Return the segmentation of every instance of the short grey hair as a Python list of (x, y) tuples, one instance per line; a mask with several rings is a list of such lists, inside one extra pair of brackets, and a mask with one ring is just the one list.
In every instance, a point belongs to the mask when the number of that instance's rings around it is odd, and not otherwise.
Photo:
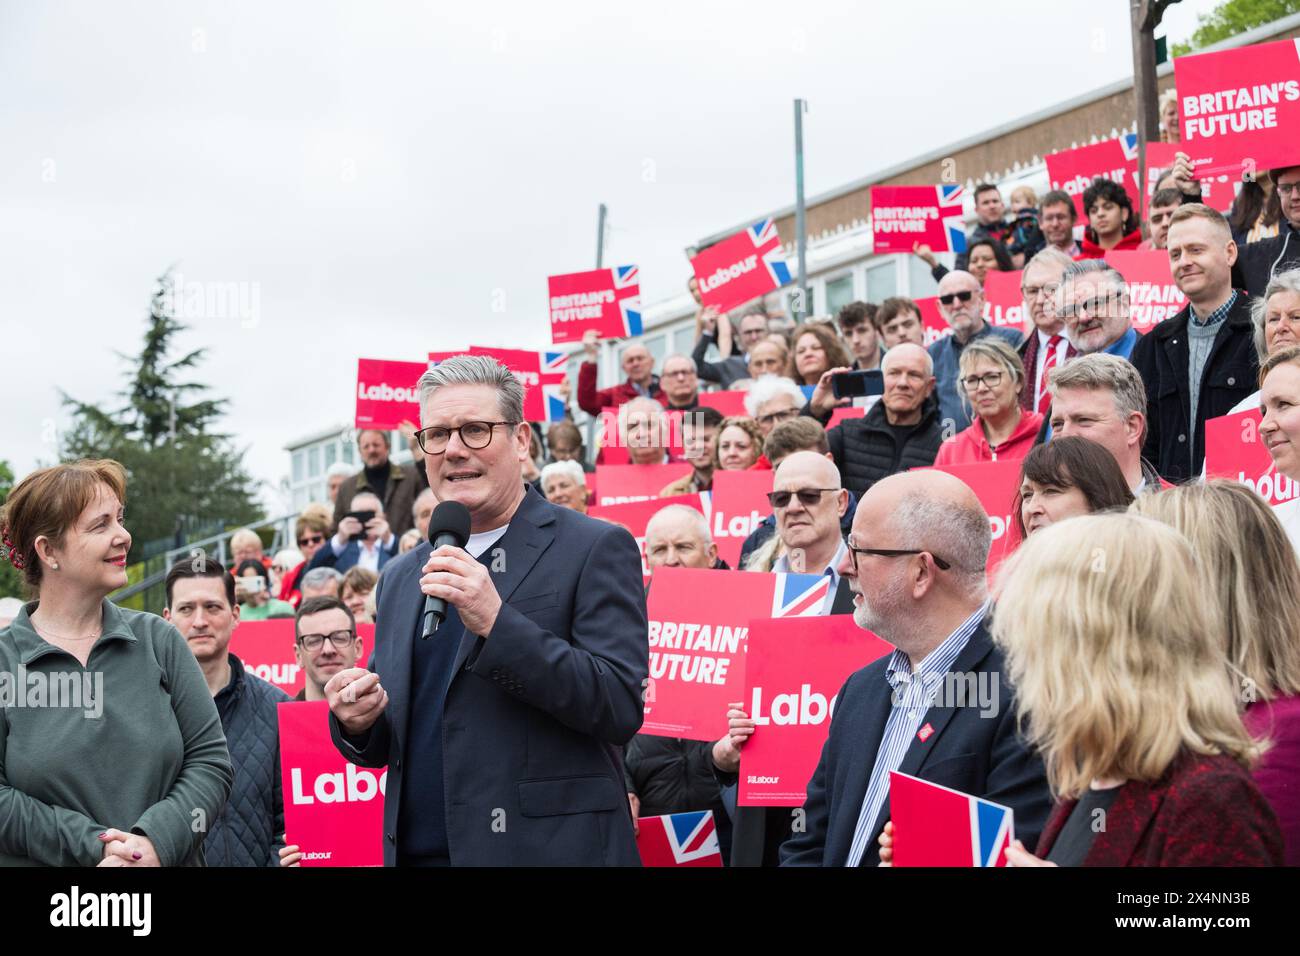
[(646, 524), (646, 536), (648, 537), (651, 526), (663, 518), (677, 516), (686, 518), (691, 521), (695, 529), (706, 546), (712, 542), (708, 521), (702, 512), (687, 505), (678, 504), (664, 506), (655, 513)]
[(989, 517), (982, 507), (974, 508), (917, 491), (906, 493), (890, 516), (889, 523), (902, 549), (930, 551), (952, 564), (952, 573), (961, 578), (972, 596), (983, 594), (986, 588), (986, 568), (992, 537)]
[[(925, 370), (928, 377), (934, 377), (934, 365), (933, 356), (930, 354), (929, 349), (922, 346), (916, 346), (922, 349), (925, 355)], [(899, 346), (897, 344), (894, 349), (887, 349), (882, 357), (881, 364), (882, 374), (885, 370), (885, 366), (889, 362), (891, 351), (897, 359)]]
[(1113, 285), (1122, 293), (1127, 295), (1128, 285), (1123, 275), (1104, 259), (1090, 259), (1086, 260), (1071, 261), (1064, 271), (1055, 298), (1058, 313), (1062, 310), (1066, 293), (1073, 285), (1075, 279), (1080, 276), (1088, 275), (1109, 281)]
[(1050, 371), (1048, 387), (1054, 398), (1061, 389), (1107, 390), (1112, 394), (1118, 411), (1125, 417), (1134, 412), (1140, 412), (1145, 419), (1147, 412), (1147, 394), (1139, 373), (1130, 362), (1118, 356), (1102, 352), (1079, 356)]
[(413, 516), (420, 506), (422, 501), (427, 497), (434, 500), (435, 504), (437, 499), (432, 489), (426, 486), (416, 497), (412, 504), (412, 512)]
[(337, 588), (341, 585), (344, 576), (333, 567), (317, 567), (304, 572), (299, 585), (300, 590), (308, 588), (316, 589), (332, 584)]
[(359, 472), (362, 466), (339, 461), (331, 465), (326, 471), (326, 477), (331, 478), (337, 476), (345, 477), (350, 477)]
[(1289, 292), (1300, 296), (1300, 268), (1294, 268), (1289, 270), (1275, 274), (1270, 280), (1263, 295), (1251, 300), (1251, 317), (1254, 330), (1254, 343), (1261, 366), (1268, 359), (1265, 331), (1265, 318), (1268, 301), (1273, 295)]
[(1030, 260), (1025, 263), (1022, 273), (1022, 290), (1023, 288), (1023, 275), (1033, 266), (1059, 267), (1062, 273), (1075, 264), (1075, 260), (1059, 248), (1049, 245), (1034, 255)]
[(540, 471), (539, 481), (544, 493), (549, 479), (558, 475), (569, 476), (575, 483), (586, 487), (585, 474), (580, 464), (571, 460), (563, 460), (547, 464)]
[(664, 407), (658, 400), (644, 396), (638, 396), (618, 406), (618, 418), (620, 433), (626, 431), (628, 416), (637, 409), (643, 409), (654, 413), (655, 421), (663, 422)]
[(782, 394), (792, 397), (796, 408), (801, 408), (806, 404), (807, 400), (802, 390), (789, 378), (772, 374), (764, 374), (754, 381), (744, 396), (744, 405), (750, 417), (756, 417), (759, 407)]
[(423, 373), (417, 383), (420, 404), (422, 408), (439, 388), (455, 385), (486, 385), (497, 389), (500, 413), (504, 421), (523, 422), (524, 387), (510, 370), (493, 358), (485, 356), (457, 355), (440, 362)]

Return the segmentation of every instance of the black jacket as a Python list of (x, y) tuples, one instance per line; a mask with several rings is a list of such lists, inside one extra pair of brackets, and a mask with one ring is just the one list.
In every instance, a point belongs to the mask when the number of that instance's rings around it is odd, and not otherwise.
[(691, 357), (695, 363), (697, 374), (701, 380), (715, 383), (727, 390), (735, 381), (749, 377), (747, 362), (743, 354), (735, 350), (734, 343), (731, 355), (723, 357), (719, 362), (708, 362), (705, 357), (710, 346), (716, 344), (716, 336), (703, 332), (695, 344)]
[(1142, 454), (1166, 480), (1177, 483), (1201, 474), (1204, 457), (1205, 420), (1227, 414), (1232, 407), (1255, 392), (1260, 363), (1254, 346), (1249, 297), (1239, 292), (1237, 300), (1220, 326), (1203, 371), (1195, 422), (1189, 427), (1190, 410), (1189, 347), (1187, 331), (1190, 319), (1190, 304), (1143, 336), (1134, 348), (1131, 361), (1141, 374), (1147, 393), (1147, 433)]
[(626, 746), (624, 756), (625, 779), (628, 792), (636, 794), (640, 802), (640, 817), (652, 816), (708, 809), (714, 813), (723, 860), (729, 859), (731, 822), (723, 802), (719, 782), (713, 771), (712, 750), (715, 742), (637, 734)]
[[(1032, 852), (1052, 805), (1042, 761), (1018, 733), (1014, 696), (1003, 675), (1003, 660), (984, 624), (978, 627), (954, 662), (950, 673), (984, 675), (998, 682), (996, 698), (989, 684), (985, 707), (972, 703), (930, 707), (923, 720), (933, 731), (924, 738), (914, 736), (897, 769), (902, 772), (1008, 806), (1015, 811), (1015, 835)], [(808, 787), (803, 828), (780, 848), (782, 866), (845, 866), (891, 706), (891, 689), (885, 674), (891, 655), (886, 655), (850, 676), (839, 693), (826, 745)], [(861, 865), (874, 866), (879, 862), (877, 838), (890, 815), (887, 796), (869, 835)], [(988, 714), (988, 705), (993, 705), (996, 713)]]
[(215, 698), (234, 771), (234, 778), (230, 796), (220, 814), (212, 824), (203, 845), (207, 866), (279, 866), (278, 851), (283, 844), (284, 820), (279, 752), (277, 705), (292, 699), (282, 690), (245, 671), (242, 661), (230, 653), (231, 681)]
[(1239, 247), (1236, 269), (1244, 288), (1252, 296), (1262, 296), (1271, 278), (1282, 272), (1300, 267), (1300, 230), (1283, 218), (1278, 235)]
[(846, 420), (827, 431), (827, 438), (834, 461), (839, 470), (844, 487), (859, 499), (877, 480), (912, 468), (932, 465), (944, 437), (939, 415), (939, 402), (932, 394), (924, 401), (920, 423), (900, 434), (887, 423), (883, 401), (875, 403), (863, 418)]

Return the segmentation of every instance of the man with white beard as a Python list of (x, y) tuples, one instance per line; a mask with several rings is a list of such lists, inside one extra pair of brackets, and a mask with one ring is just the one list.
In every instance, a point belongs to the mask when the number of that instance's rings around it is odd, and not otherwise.
[(804, 832), (796, 832), (781, 848), (781, 865), (834, 866), (877, 865), (880, 846), (889, 846), (889, 774), (893, 769), (1014, 808), (1016, 836), (1028, 847), (1036, 843), (1052, 804), (1042, 762), (1017, 736), (1014, 697), (1002, 677), (1003, 659), (986, 626), (989, 605), (985, 577), (991, 536), (988, 516), (973, 492), (959, 478), (929, 470), (900, 473), (875, 482), (858, 504), (847, 554), (838, 569), (854, 591), (854, 622), (897, 647), (895, 651), (852, 674), (839, 692), (827, 742), (807, 791)]

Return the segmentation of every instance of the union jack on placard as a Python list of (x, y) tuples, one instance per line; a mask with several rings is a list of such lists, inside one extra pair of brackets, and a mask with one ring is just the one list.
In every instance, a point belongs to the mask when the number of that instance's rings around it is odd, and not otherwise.
[(618, 266), (613, 269), (615, 294), (620, 310), (626, 336), (640, 335), (643, 331), (640, 307), (639, 280), (639, 268), (633, 264), (628, 266)]
[(721, 866), (722, 862), (713, 811), (706, 810), (640, 818), (639, 823), (640, 833), (637, 842), (643, 865), (650, 867), (693, 866)]
[(560, 384), (566, 372), (565, 368), (568, 358), (567, 352), (539, 352), (540, 380), (545, 401), (547, 422), (556, 422), (564, 420), (566, 407), (564, 399), (560, 396)]
[(831, 599), (830, 575), (817, 575), (786, 573), (776, 573), (771, 617), (820, 616)]
[(966, 249), (966, 237), (964, 229), (962, 211), (963, 189), (961, 185), (950, 184), (936, 186), (938, 204), (942, 221), (951, 251), (955, 253), (964, 253)]
[(779, 236), (773, 219), (767, 218), (749, 227), (747, 231), (767, 270), (775, 285), (780, 287), (792, 282), (791, 274), (783, 253)]

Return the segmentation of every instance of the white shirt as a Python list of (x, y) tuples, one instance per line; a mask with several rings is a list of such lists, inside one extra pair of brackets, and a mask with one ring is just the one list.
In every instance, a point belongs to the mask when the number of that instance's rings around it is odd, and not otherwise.
[[(1048, 353), (1048, 344), (1051, 337), (1040, 330), (1036, 330), (1039, 342), (1039, 346), (1037, 350), (1036, 365), (1034, 380), (1034, 409), (1037, 410), (1037, 399), (1043, 393), (1045, 384), (1042, 380), (1044, 367)], [(1064, 364), (1066, 350), (1068, 349), (1069, 344), (1063, 330), (1059, 333), (1061, 340), (1058, 345), (1057, 368)]]
[(464, 549), (477, 559), (508, 531), (509, 523), (498, 528), (484, 532), (471, 534)]
[[(394, 549), (395, 537), (391, 532), (385, 541), (372, 544), (363, 539), (357, 542), (359, 549), (359, 556), (356, 566), (375, 572), (379, 572), (379, 553), (381, 548), (391, 554)], [(343, 539), (337, 532), (330, 542), (332, 550), (336, 557), (340, 556), (349, 542)]]

